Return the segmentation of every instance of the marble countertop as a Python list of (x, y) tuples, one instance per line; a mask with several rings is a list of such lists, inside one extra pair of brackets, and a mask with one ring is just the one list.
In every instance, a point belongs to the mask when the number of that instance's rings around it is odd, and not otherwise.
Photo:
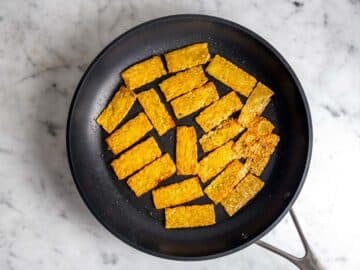
[[(65, 127), (68, 108), (77, 83), (88, 64), (107, 43), (126, 30), (149, 19), (172, 14), (185, 13), (209, 14), (232, 20), (247, 27), (261, 35), (280, 51), (294, 69), (303, 85), (311, 108), (314, 131), (313, 157), (306, 183), (295, 205), (298, 216), (309, 241), (326, 269), (360, 269), (360, 217), (358, 207), (360, 203), (360, 181), (357, 170), (360, 159), (360, 0), (302, 1), (229, 1), (225, 0), (193, 1), (154, 1), (150, 0), (122, 1), (89, 1), (81, 0), (67, 1), (5, 0), (0, 3), (0, 242), (0, 270), (36, 269), (115, 269), (211, 269), (297, 269), (283, 259), (255, 245), (234, 254), (214, 260), (199, 262), (179, 262), (160, 259), (135, 250), (114, 237), (99, 224), (84, 205), (75, 187), (68, 168), (65, 145)], [(288, 216), (264, 239), (295, 254), (302, 254), (302, 249)]]

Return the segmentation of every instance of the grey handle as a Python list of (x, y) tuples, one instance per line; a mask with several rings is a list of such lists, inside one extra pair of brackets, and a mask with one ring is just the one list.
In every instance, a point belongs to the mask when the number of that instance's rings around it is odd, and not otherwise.
[(291, 208), (290, 213), (294, 224), (302, 242), (303, 246), (305, 250), (305, 256), (300, 258), (292, 255), (284, 251), (261, 240), (257, 242), (258, 245), (279, 255), (285, 258), (297, 266), (300, 270), (324, 270), (325, 268), (321, 266), (318, 260), (313, 252), (310, 247), (306, 239), (300, 226), (296, 216), (293, 210)]

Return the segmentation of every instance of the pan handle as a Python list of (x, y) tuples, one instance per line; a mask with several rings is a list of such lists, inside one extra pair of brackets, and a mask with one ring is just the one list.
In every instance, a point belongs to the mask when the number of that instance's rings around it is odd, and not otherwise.
[(305, 250), (305, 256), (300, 258), (292, 255), (280, 249), (261, 240), (257, 242), (258, 245), (279, 255), (285, 258), (295, 264), (299, 269), (304, 270), (323, 270), (325, 269), (319, 262), (309, 245), (304, 235), (296, 216), (293, 210), (291, 208), (290, 214)]

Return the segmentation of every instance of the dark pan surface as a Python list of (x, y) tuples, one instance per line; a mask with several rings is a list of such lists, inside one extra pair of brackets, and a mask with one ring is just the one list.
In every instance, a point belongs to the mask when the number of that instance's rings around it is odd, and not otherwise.
[[(205, 259), (227, 254), (245, 247), (258, 239), (272, 228), (285, 214), (296, 198), (303, 184), (310, 159), (312, 135), (309, 110), (300, 84), (288, 64), (268, 43), (247, 29), (228, 21), (213, 17), (197, 15), (179, 15), (162, 18), (145, 23), (129, 31), (116, 39), (97, 56), (85, 73), (79, 84), (71, 106), (68, 121), (67, 141), (69, 160), (72, 173), (80, 193), (90, 210), (101, 223), (116, 236), (134, 247), (154, 255), (175, 259)], [(114, 157), (106, 148), (104, 141), (106, 133), (95, 124), (95, 119), (108, 102), (121, 83), (119, 76), (120, 71), (132, 64), (156, 54), (162, 54), (167, 51), (197, 42), (208, 42), (211, 54), (219, 53), (243, 68), (274, 90), (275, 95), (264, 113), (276, 126), (275, 132), (280, 135), (281, 141), (262, 177), (266, 184), (258, 196), (232, 218), (228, 218), (220, 205), (216, 207), (218, 225), (205, 228), (178, 230), (165, 230), (163, 211), (156, 211), (152, 203), (150, 193), (137, 199), (124, 182), (117, 180), (109, 164)], [(168, 152), (174, 157), (174, 140), (175, 130), (172, 130), (160, 138), (153, 132), (163, 151)], [(193, 120), (193, 116), (177, 122), (179, 124), (196, 125), (199, 137), (203, 134)], [(125, 120), (132, 119), (141, 109), (137, 102)], [(229, 89), (216, 82), (220, 95), (224, 95)], [(162, 184), (168, 184), (187, 177), (174, 177)], [(204, 198), (197, 202), (209, 202)], [(140, 91), (156, 84), (141, 88)], [(200, 158), (204, 155), (199, 151)]]

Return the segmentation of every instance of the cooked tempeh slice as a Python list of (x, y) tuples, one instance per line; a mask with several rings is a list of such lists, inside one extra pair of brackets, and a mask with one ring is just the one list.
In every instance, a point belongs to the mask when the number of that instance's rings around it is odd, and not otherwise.
[(264, 187), (264, 182), (259, 178), (249, 173), (232, 191), (221, 203), (228, 215), (232, 216), (252, 199), (256, 196), (256, 194)]
[(111, 133), (127, 114), (132, 107), (136, 99), (135, 95), (132, 91), (125, 87), (121, 86), (105, 109), (101, 113), (96, 120), (96, 121), (107, 133)]
[(167, 101), (171, 100), (194, 89), (199, 87), (203, 85), (208, 80), (201, 66), (197, 66), (178, 73), (170, 77), (159, 84), (160, 88), (164, 95)]
[(216, 223), (214, 205), (212, 204), (207, 204), (203, 205), (180, 206), (172, 208), (165, 208), (165, 225), (166, 229), (185, 228), (199, 227), (212, 225)]
[(242, 105), (240, 99), (234, 91), (232, 91), (218, 100), (213, 103), (202, 111), (195, 119), (196, 121), (205, 132), (209, 132), (212, 129), (218, 125), (224, 120), (228, 118), (231, 114), (241, 109)]
[(166, 153), (159, 158), (154, 161), (132, 176), (128, 179), (127, 183), (129, 186), (138, 197), (156, 187), (160, 182), (164, 181), (170, 177), (175, 173), (176, 169), (175, 165), (173, 161), (168, 153)]
[(161, 150), (153, 137), (151, 137), (136, 145), (125, 152), (116, 159), (111, 162), (111, 166), (112, 166), (115, 173), (120, 180), (121, 180), (132, 174), (157, 158), (161, 156)]
[(211, 152), (200, 161), (198, 169), (198, 175), (203, 183), (207, 182), (210, 179), (215, 176), (223, 170), (226, 166), (226, 165), (238, 157), (232, 149), (234, 143), (232, 140), (227, 143)]
[(223, 200), (234, 188), (247, 174), (249, 171), (250, 167), (248, 163), (244, 164), (237, 160), (235, 160), (228, 164), (227, 166), (204, 190), (208, 197), (216, 204)]
[(214, 83), (213, 82), (209, 82), (204, 85), (194, 90), (175, 99), (170, 102), (174, 112), (177, 118), (180, 119), (193, 113), (207, 106), (213, 102), (219, 99), (218, 93)]
[(244, 128), (238, 123), (237, 119), (231, 118), (226, 120), (225, 120), (214, 130), (202, 136), (199, 140), (200, 143), (204, 152), (208, 152), (222, 145), (227, 142), (231, 139), (238, 135), (238, 134), (244, 130)]
[(175, 124), (172, 118), (168, 112), (165, 106), (161, 101), (159, 96), (153, 88), (142, 92), (137, 95), (137, 97), (146, 114), (149, 118), (157, 132), (158, 132), (160, 136), (164, 135), (167, 131), (175, 126)]
[(157, 189), (152, 191), (153, 198), (154, 204), (157, 209), (161, 209), (185, 203), (201, 197), (204, 195), (201, 186), (197, 177), (193, 177), (188, 179), (181, 182), (172, 184), (164, 187), (161, 187)]
[(250, 146), (248, 159), (249, 163), (250, 161), (251, 167), (250, 171), (254, 174), (258, 176), (260, 176), (267, 164), (276, 147), (280, 140), (279, 136), (275, 134), (270, 134), (260, 138), (258, 142)]
[(260, 82), (259, 82), (247, 100), (239, 116), (239, 122), (245, 127), (247, 127), (252, 120), (257, 116), (261, 115), (265, 108), (268, 104), (270, 102), (271, 96), (275, 93)]
[(215, 78), (220, 81), (234, 90), (247, 97), (248, 97), (256, 83), (256, 79), (245, 71), (237, 66), (233, 63), (219, 55), (215, 55), (215, 56), (210, 62), (206, 69), (207, 73), (208, 73)]
[(204, 64), (210, 59), (210, 55), (208, 49), (208, 43), (197, 43), (169, 52), (165, 54), (165, 58), (167, 65), (168, 70), (170, 73), (175, 72), (189, 68), (199, 65)]
[(178, 126), (176, 134), (176, 157), (177, 175), (193, 175), (197, 173), (198, 162), (197, 155), (197, 140), (195, 128), (190, 126)]
[(131, 90), (133, 90), (151, 82), (160, 77), (166, 74), (166, 71), (162, 62), (161, 58), (158, 56), (154, 56), (150, 58), (132, 66), (127, 69), (121, 73), (121, 77), (122, 77), (127, 87)]
[(239, 157), (246, 158), (249, 156), (249, 152), (252, 146), (253, 145), (257, 143), (261, 137), (266, 136), (272, 133), (274, 126), (271, 122), (264, 117), (256, 117), (252, 120), (253, 121), (249, 123), (247, 131), (243, 133), (239, 139), (235, 142), (233, 149), (239, 156)]
[(124, 150), (131, 146), (145, 136), (153, 127), (152, 125), (144, 113), (141, 112), (135, 117), (127, 122), (118, 129), (108, 137), (105, 140), (108, 145), (108, 147), (114, 154), (118, 154)]

